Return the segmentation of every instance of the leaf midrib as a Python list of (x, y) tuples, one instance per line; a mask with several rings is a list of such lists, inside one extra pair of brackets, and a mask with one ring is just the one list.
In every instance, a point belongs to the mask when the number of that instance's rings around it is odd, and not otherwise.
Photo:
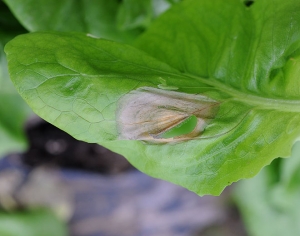
[(291, 112), (300, 112), (300, 98), (297, 100), (286, 99), (278, 98), (270, 98), (259, 96), (255, 94), (251, 93), (247, 93), (244, 91), (240, 91), (231, 87), (228, 86), (214, 79), (210, 78), (204, 78), (196, 76), (191, 74), (185, 73), (184, 76), (190, 78), (195, 79), (201, 82), (216, 88), (221, 91), (225, 92), (233, 97), (232, 98), (232, 99), (237, 101), (244, 102), (255, 107), (258, 107), (264, 109), (271, 109), (284, 111)]

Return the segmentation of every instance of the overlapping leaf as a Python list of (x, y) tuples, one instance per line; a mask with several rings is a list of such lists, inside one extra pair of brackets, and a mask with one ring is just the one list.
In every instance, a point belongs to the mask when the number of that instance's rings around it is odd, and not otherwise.
[(0, 73), (0, 157), (2, 157), (10, 152), (23, 151), (27, 146), (27, 142), (23, 131), (24, 129), (23, 125), (26, 119), (30, 113), (30, 109), (17, 92), (9, 78), (6, 57), (4, 53), (4, 45), (18, 33), (25, 32), (22, 28), (14, 18), (7, 8), (0, 3)]
[(266, 167), (256, 176), (253, 179), (241, 181), (235, 190), (235, 198), (241, 211), (250, 235), (253, 236), (259, 236), (270, 235), (279, 236), (284, 234), (289, 235), (298, 235), (300, 232), (300, 228), (298, 222), (299, 216), (299, 205), (300, 189), (299, 185), (300, 149), (300, 142), (296, 142), (292, 150), (292, 156), (285, 160), (281, 159), (274, 160), (270, 165)]
[(73, 31), (89, 33), (98, 37), (115, 40), (121, 42), (130, 42), (143, 31), (157, 15), (169, 8), (172, 4), (165, 0), (145, 0), (141, 1), (129, 0), (124, 1), (112, 0), (93, 0), (85, 1), (71, 0), (73, 1), (65, 0), (5, 0), (4, 2), (8, 5), (23, 26), (31, 32), (48, 30), (63, 31)]
[(52, 0), (51, 1), (45, 0), (40, 1), (38, 0), (4, 0), (18, 19), (29, 31), (49, 30), (64, 31), (75, 31), (89, 33), (99, 37), (103, 37), (120, 41), (131, 41), (135, 36), (139, 34), (139, 31), (123, 31), (118, 29), (116, 23), (116, 16), (118, 11), (119, 3), (117, 0), (112, 0), (108, 1), (104, 0), (98, 0), (80, 1), (74, 0), (70, 1)]

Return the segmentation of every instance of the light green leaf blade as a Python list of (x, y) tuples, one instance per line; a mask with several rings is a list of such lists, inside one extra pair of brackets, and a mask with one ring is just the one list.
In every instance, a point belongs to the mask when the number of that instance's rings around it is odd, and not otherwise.
[(12, 11), (25, 28), (32, 32), (49, 30), (60, 31), (75, 31), (88, 33), (96, 36), (123, 42), (131, 42), (159, 15), (168, 9), (175, 3), (170, 3), (166, 0), (150, 0), (144, 1), (128, 0), (124, 1), (112, 0), (108, 1), (104, 0), (97, 0), (81, 1), (73, 0), (71, 1), (65, 0), (6, 0), (4, 2), (9, 6)]
[[(259, 47), (261, 41), (255, 32), (248, 32), (244, 26), (251, 26), (258, 21), (258, 27), (263, 27), (256, 15), (259, 9), (248, 8), (239, 1), (229, 0), (226, 4), (219, 0), (211, 1), (186, 1), (171, 10), (158, 20), (155, 27), (136, 44), (160, 60), (155, 59), (144, 53), (126, 45), (90, 38), (80, 34), (42, 33), (31, 34), (16, 38), (7, 45), (6, 50), (9, 60), (9, 68), (12, 79), (21, 95), (40, 116), (79, 139), (89, 142), (97, 142), (123, 155), (139, 169), (150, 175), (179, 184), (201, 195), (207, 194), (218, 195), (226, 186), (239, 179), (253, 177), (263, 167), (279, 156), (285, 157), (290, 155), (291, 147), (300, 134), (300, 95), (286, 88), (289, 83), (296, 85), (297, 79), (289, 68), (285, 68), (284, 79), (274, 83), (276, 90), (272, 88), (268, 77), (259, 77), (259, 87), (252, 74), (259, 68), (265, 73), (270, 70), (268, 62), (264, 63), (256, 60), (247, 62), (242, 60), (253, 52), (247, 48), (243, 51), (240, 46), (248, 43), (251, 37)], [(169, 86), (179, 88), (176, 92), (195, 94), (199, 93), (220, 102), (218, 112), (199, 137), (188, 141), (162, 144), (155, 144), (136, 140), (122, 140), (119, 133), (116, 115), (119, 103), (123, 97), (141, 87), (158, 87), (162, 80)], [(268, 18), (277, 23), (275, 14), (288, 15), (290, 9), (297, 10), (297, 4), (291, 0), (285, 3), (286, 8), (280, 9)], [(164, 48), (158, 46), (154, 36), (160, 29), (165, 31), (165, 37), (171, 35), (172, 41), (160, 39)], [(205, 15), (208, 24), (214, 24), (208, 28), (203, 24), (194, 24), (201, 22), (198, 15)], [(290, 34), (294, 34), (292, 45), (296, 45), (297, 34), (292, 27)], [(240, 16), (239, 20), (232, 21), (232, 11)], [(300, 16), (288, 17), (293, 23), (300, 20)], [(179, 10), (191, 14), (184, 18), (179, 14)], [(256, 51), (262, 61), (266, 52)], [(235, 44), (231, 39), (232, 33), (240, 41)], [(236, 63), (234, 69), (230, 69), (231, 58)], [(295, 52), (288, 51), (293, 54), (293, 60), (299, 60)], [(169, 25), (176, 25), (176, 33), (170, 32), (174, 28)], [(204, 40), (206, 35), (211, 35), (210, 41)], [(227, 56), (236, 53), (234, 59)], [(278, 54), (279, 60), (286, 55)], [(254, 3), (266, 4), (262, 0)], [(287, 59), (284, 68), (290, 63)], [(221, 70), (225, 76), (219, 76)], [(199, 10), (204, 14), (196, 14)], [(225, 54), (221, 59), (217, 56)], [(184, 30), (189, 28), (189, 34)], [(178, 43), (174, 47), (173, 41)], [(228, 25), (232, 27), (229, 32)], [(285, 17), (284, 22), (289, 22)]]
[(58, 219), (53, 213), (48, 210), (44, 209), (39, 209), (37, 210), (32, 210), (21, 212), (14, 212), (10, 213), (0, 212), (0, 232), (1, 236), (42, 236), (40, 235), (47, 236), (68, 236), (66, 225)]
[(299, 183), (300, 177), (299, 173), (300, 163), (300, 142), (296, 142), (293, 147), (291, 157), (284, 159), (276, 159), (270, 165), (266, 167), (256, 176), (252, 179), (242, 181), (237, 184), (234, 194), (236, 201), (240, 209), (250, 236), (260, 236), (271, 235), (275, 236), (288, 235), (300, 235), (300, 228), (298, 222), (300, 215), (299, 209), (300, 187)]

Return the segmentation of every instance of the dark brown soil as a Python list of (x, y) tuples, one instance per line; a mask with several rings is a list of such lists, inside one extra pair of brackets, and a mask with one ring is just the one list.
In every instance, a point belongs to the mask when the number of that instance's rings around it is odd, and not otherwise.
[[(70, 231), (72, 236), (90, 236), (121, 235), (115, 232), (118, 228), (125, 235), (143, 235), (134, 231), (145, 230), (139, 225), (134, 223), (139, 220), (153, 231), (155, 227), (162, 226), (159, 219), (166, 220), (165, 227), (171, 232), (174, 227), (178, 230), (187, 230), (185, 236), (214, 236), (218, 235), (229, 236), (247, 236), (244, 227), (237, 209), (229, 202), (230, 196), (230, 188), (217, 198), (208, 196), (201, 198), (184, 189), (161, 180), (153, 179), (137, 171), (129, 172), (124, 175), (119, 173), (135, 169), (125, 158), (101, 146), (79, 141), (45, 121), (35, 120), (27, 126), (27, 133), (31, 148), (21, 157), (24, 163), (32, 167), (45, 166), (63, 167), (62, 172), (67, 185), (73, 191), (75, 201), (74, 214), (69, 224)], [(199, 229), (196, 230), (194, 224), (187, 224), (189, 217), (194, 217), (194, 207), (199, 207)], [(85, 172), (67, 172), (65, 168), (89, 171), (110, 175), (111, 176), (97, 175), (90, 175)], [(173, 208), (168, 212), (160, 210), (163, 205), (169, 206), (171, 201), (181, 199), (178, 204), (174, 204)], [(122, 209), (126, 206), (126, 223), (122, 217)], [(152, 220), (146, 219), (149, 214), (156, 215)], [(184, 211), (187, 218), (180, 218)], [(126, 234), (127, 231), (136, 233)], [(191, 209), (189, 204), (194, 205)], [(149, 234), (153, 235), (163, 235), (161, 234)]]
[(29, 140), (30, 146), (28, 151), (24, 155), (24, 163), (33, 167), (41, 165), (49, 165), (91, 171), (106, 174), (116, 174), (133, 168), (129, 162), (124, 157), (109, 150), (97, 144), (89, 144), (75, 139), (63, 131), (44, 121), (35, 122), (31, 125), (28, 125), (26, 132)]

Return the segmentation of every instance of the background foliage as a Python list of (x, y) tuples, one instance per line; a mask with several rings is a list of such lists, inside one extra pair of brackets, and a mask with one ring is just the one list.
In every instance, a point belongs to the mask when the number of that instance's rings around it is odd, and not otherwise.
[(8, 9), (1, 1), (0, 3), (0, 102), (0, 144), (0, 157), (1, 157), (10, 152), (20, 151), (24, 151), (27, 146), (27, 142), (23, 132), (23, 127), (25, 121), (31, 113), (29, 108), (21, 98), (15, 89), (10, 79), (9, 78), (7, 66), (6, 56), (4, 53), (4, 45), (10, 40), (17, 35), (26, 32), (21, 26), (15, 19)]

